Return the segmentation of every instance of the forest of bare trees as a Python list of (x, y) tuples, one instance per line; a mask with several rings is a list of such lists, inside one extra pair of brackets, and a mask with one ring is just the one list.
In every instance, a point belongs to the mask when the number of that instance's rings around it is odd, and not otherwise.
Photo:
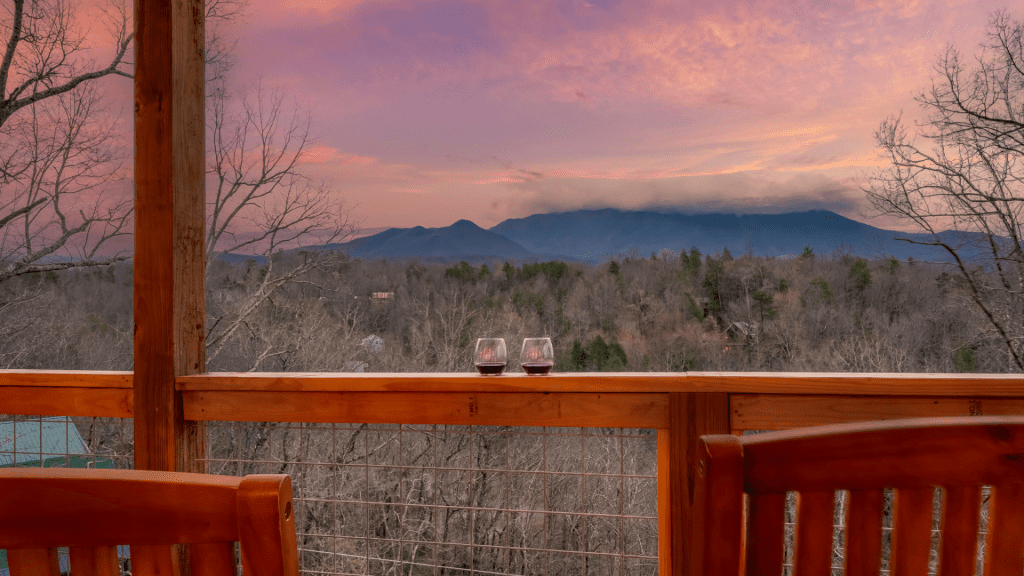
[[(932, 264), (884, 259), (867, 260), (844, 254), (815, 255), (811, 250), (791, 259), (665, 251), (652, 257), (628, 256), (596, 266), (558, 262), (518, 265), (502, 262), (482, 266), (350, 261), (339, 255), (334, 263), (307, 271), (256, 307), (207, 366), (210, 371), (380, 371), (393, 372), (470, 371), (473, 344), (478, 336), (505, 337), (515, 357), (517, 344), (526, 336), (551, 336), (556, 347), (557, 370), (674, 371), (690, 370), (912, 372), (1005, 372), (1016, 368), (1005, 346), (973, 302), (966, 282), (952, 269)], [(0, 284), (0, 291), (36, 294), (31, 300), (11, 304), (2, 312), (21, 332), (0, 342), (0, 366), (7, 368), (131, 369), (131, 271), (128, 263), (107, 268), (31, 274)], [(213, 261), (208, 274), (208, 316), (214, 320), (251, 295), (267, 277), (268, 266), (251, 261), (240, 266)], [(302, 251), (276, 254), (273, 263), (285, 266), (311, 258)], [(363, 343), (370, 335), (384, 340), (379, 352)], [(987, 282), (989, 274), (979, 267), (973, 271), (975, 282)], [(390, 298), (373, 298), (374, 293), (390, 293)], [(35, 320), (26, 324), (13, 321), (21, 317)]]

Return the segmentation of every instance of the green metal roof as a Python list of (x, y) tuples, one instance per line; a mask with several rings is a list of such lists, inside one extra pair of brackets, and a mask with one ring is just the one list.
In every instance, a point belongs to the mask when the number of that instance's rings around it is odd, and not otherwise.
[(0, 467), (20, 466), (36, 464), (55, 458), (65, 458), (69, 456), (85, 456), (89, 454), (89, 450), (74, 423), (64, 417), (47, 417), (37, 421), (0, 422)]

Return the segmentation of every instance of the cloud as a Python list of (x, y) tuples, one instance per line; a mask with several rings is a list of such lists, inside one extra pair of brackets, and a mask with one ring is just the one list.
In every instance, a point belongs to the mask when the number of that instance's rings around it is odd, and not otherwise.
[(908, 119), (914, 116), (913, 92), (926, 88), (936, 56), (949, 41), (970, 52), (977, 43), (987, 13), (999, 5), (992, 0), (915, 0), (909, 3), (857, 0), (816, 3), (732, 0), (698, 4), (651, 0), (569, 2), (462, 0), (363, 1), (359, 0), (255, 0), (252, 13), (259, 24), (244, 32), (241, 54), (251, 72), (295, 79), (292, 89), (317, 103), (317, 133), (326, 144), (307, 160), (320, 172), (333, 174), (340, 191), (355, 198), (371, 224), (446, 225), (461, 217), (500, 219), (538, 211), (607, 206), (629, 208), (674, 207), (743, 212), (827, 208), (851, 215), (864, 211), (863, 194), (852, 180), (861, 170), (878, 165), (872, 133), (884, 117), (905, 108)]
[(375, 158), (348, 153), (342, 153), (336, 148), (330, 147), (322, 144), (318, 144), (307, 149), (299, 161), (300, 165), (330, 164), (336, 167), (340, 167), (351, 164), (358, 165), (362, 165), (371, 164), (377, 161)]
[(781, 176), (768, 171), (748, 171), (719, 175), (693, 176), (644, 180), (579, 178), (562, 178), (514, 183), (510, 185), (519, 193), (518, 211), (523, 214), (565, 211), (581, 208), (603, 208), (610, 207), (631, 210), (666, 210), (690, 213), (777, 213), (810, 210), (829, 210), (848, 215), (861, 215), (866, 207), (864, 194), (851, 178), (838, 173), (832, 176), (816, 173)]

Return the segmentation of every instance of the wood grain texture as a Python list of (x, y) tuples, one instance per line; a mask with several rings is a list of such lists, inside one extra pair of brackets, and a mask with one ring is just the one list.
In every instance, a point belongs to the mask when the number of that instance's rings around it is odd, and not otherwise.
[(377, 393), (277, 392), (251, 392), (202, 391), (182, 393), (185, 418), (189, 420), (230, 421), (262, 421), (392, 423), (427, 424), (664, 428), (668, 427), (668, 399), (666, 394), (483, 393), (434, 393), (412, 392)]
[(215, 390), (232, 390), (313, 392), (322, 391), (368, 392), (576, 392), (584, 393), (607, 392), (653, 392), (688, 391), (686, 385), (686, 373), (555, 373), (542, 376), (530, 376), (519, 373), (504, 374), (497, 377), (485, 377), (475, 373), (459, 373), (211, 373), (177, 378), (177, 387), (184, 391)]
[(130, 545), (133, 573), (139, 576), (178, 576), (180, 544), (193, 544), (190, 564), (193, 576), (234, 574), (233, 552), (230, 542), (237, 540), (242, 545), (244, 573), (265, 576), (298, 576), (298, 566), (291, 483), (289, 475), (251, 475), (243, 478), (170, 472), (126, 470), (11, 468), (0, 470), (0, 509), (4, 514), (0, 527), (0, 543), (35, 574), (44, 573), (52, 563), (47, 548), (70, 546), (72, 574), (118, 575), (116, 544)]
[(927, 574), (931, 544), (932, 512), (934, 489), (930, 487), (919, 488), (899, 489), (895, 490), (893, 520), (892, 551), (890, 561), (893, 576), (915, 576)]
[(230, 543), (194, 543), (189, 546), (190, 567), (191, 569), (190, 576), (205, 576), (234, 575), (236, 563), (234, 545)]
[(731, 435), (702, 435), (696, 478), (697, 485), (695, 501), (691, 521), (707, 528), (698, 532), (698, 538), (692, 553), (701, 557), (694, 560), (702, 566), (700, 574), (738, 574), (742, 566), (743, 514), (742, 449), (738, 438)]
[(818, 395), (823, 394), (891, 396), (954, 396), (977, 397), (986, 396), (1019, 397), (1024, 396), (1024, 379), (1021, 375), (967, 374), (853, 373), (730, 373), (688, 372), (686, 384), (696, 389), (723, 391), (734, 393)]
[(1014, 483), (1012, 484), (995, 484), (991, 489), (989, 507), (988, 532), (986, 540), (984, 576), (997, 576), (1024, 573), (1024, 484)]
[(133, 373), (122, 371), (69, 371), (47, 370), (22, 370), (0, 369), (0, 387), (8, 386), (41, 387), (98, 388), (111, 388), (132, 389)]
[(60, 576), (60, 571), (57, 548), (29, 548), (25, 549), (12, 549), (7, 551), (7, 559), (10, 576)]
[[(179, 566), (179, 552), (176, 546), (167, 545), (159, 546), (133, 545), (130, 549), (132, 576), (179, 576), (181, 572)], [(230, 574), (230, 572), (221, 572), (221, 574)]]
[(171, 544), (208, 541), (219, 542), (237, 540), (237, 528), (235, 494), (241, 479), (233, 477), (147, 471), (43, 468), (0, 469), (0, 510), (4, 510), (4, 522), (0, 524), (0, 539), (8, 548), (49, 546), (85, 546), (131, 544)]
[(795, 576), (817, 576), (830, 573), (832, 554), (834, 501), (834, 492), (806, 492), (798, 494), (794, 571)]
[(238, 526), (241, 544), (241, 561), (243, 573), (247, 575), (264, 576), (298, 576), (299, 572), (291, 482), (287, 475), (253, 475), (242, 480), (237, 493), (238, 511)]
[(179, 377), (176, 385), (181, 390), (355, 391), (454, 391), (473, 392), (498, 391), (575, 392), (724, 392), (736, 394), (847, 395), (902, 396), (1007, 397), (1024, 398), (1024, 378), (1018, 375), (841, 373), (558, 373), (540, 377), (511, 374), (494, 377), (484, 377), (468, 372), (462, 373), (394, 373), (386, 374), (344, 373), (214, 373)]
[(668, 534), (659, 534), (659, 538), (668, 538), (672, 544), (672, 560), (671, 575), (697, 576), (703, 573), (700, 551), (703, 541), (703, 525), (693, 521), (694, 508), (697, 503), (697, 482), (696, 473), (701, 454), (701, 436), (707, 434), (729, 434), (728, 419), (728, 395), (720, 393), (693, 393), (681, 394), (673, 393), (669, 395), (668, 419), (670, 452), (670, 500), (668, 511), (659, 510), (659, 516), (667, 512), (669, 519)]
[(844, 534), (844, 563), (846, 576), (878, 576), (881, 566), (881, 546), (883, 515), (884, 495), (882, 488), (872, 490), (855, 490), (849, 492), (845, 521), (846, 527)]
[(173, 79), (175, 71), (172, 55), (172, 35), (174, 27), (173, 3), (156, 0), (135, 0), (135, 216), (134, 287), (133, 292), (135, 332), (134, 340), (135, 464), (136, 469), (172, 470), (176, 467), (174, 383), (174, 231), (174, 196), (173, 131), (180, 129), (173, 114)]
[(671, 491), (672, 487), (671, 473), (672, 467), (671, 462), (676, 456), (672, 451), (672, 431), (667, 428), (658, 428), (657, 433), (657, 465), (658, 523), (658, 544), (659, 574), (672, 574), (673, 559), (674, 557), (671, 538), (672, 522), (671, 516), (667, 511), (671, 509), (672, 503)]
[(120, 576), (116, 546), (81, 547), (71, 546), (69, 552), (71, 573), (75, 576)]
[(1024, 416), (993, 417), (983, 416), (964, 418), (932, 418), (836, 425), (752, 435), (743, 437), (746, 472), (746, 490), (750, 492), (811, 491), (868, 489), (882, 486), (905, 487), (981, 485), (1003, 482), (1024, 482), (1024, 467), (1020, 463), (1024, 449)]
[(130, 418), (134, 415), (133, 390), (121, 388), (81, 388), (47, 387), (42, 389), (32, 386), (2, 386), (0, 390), (0, 412), (7, 414), (76, 416)]
[(943, 497), (942, 514), (940, 526), (941, 534), (940, 564), (942, 576), (971, 576), (975, 574), (980, 516), (981, 487), (961, 487), (947, 487), (943, 489)]
[(773, 573), (780, 570), (783, 562), (784, 541), (785, 503), (786, 494), (782, 493), (750, 495), (745, 538), (745, 558), (746, 566), (745, 575), (756, 576)]
[(802, 427), (890, 419), (925, 417), (947, 417), (993, 415), (1024, 415), (1024, 398), (991, 397), (981, 396), (971, 398), (955, 397), (860, 396), (768, 394), (734, 394), (730, 396), (731, 412), (731, 425), (734, 430), (782, 430)]
[(205, 452), (205, 435), (193, 424), (183, 422), (180, 402), (174, 386), (174, 377), (204, 371), (204, 270), (203, 266), (204, 188), (204, 113), (203, 4), (201, 0), (135, 0), (135, 233), (134, 273), (135, 468), (169, 470), (198, 470), (196, 458)]

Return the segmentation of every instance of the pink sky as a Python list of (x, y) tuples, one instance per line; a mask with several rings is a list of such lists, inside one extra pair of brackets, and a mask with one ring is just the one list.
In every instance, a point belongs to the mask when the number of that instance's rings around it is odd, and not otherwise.
[(989, 14), (1004, 4), (984, 1), (734, 1), (688, 3), (677, 0), (505, 1), (449, 0), (253, 0), (247, 18), (230, 32), (239, 36), (236, 82), (260, 80), (290, 89), (312, 108), (318, 144), (306, 167), (332, 182), (364, 227), (446, 226), (463, 217), (487, 228), (507, 218), (585, 207), (676, 207), (682, 211), (769, 212), (824, 208), (877, 225), (892, 224), (872, 219), (858, 183), (878, 163), (872, 133), (890, 113), (918, 116), (913, 94), (926, 88), (938, 55), (949, 42), (971, 55), (982, 39)]

